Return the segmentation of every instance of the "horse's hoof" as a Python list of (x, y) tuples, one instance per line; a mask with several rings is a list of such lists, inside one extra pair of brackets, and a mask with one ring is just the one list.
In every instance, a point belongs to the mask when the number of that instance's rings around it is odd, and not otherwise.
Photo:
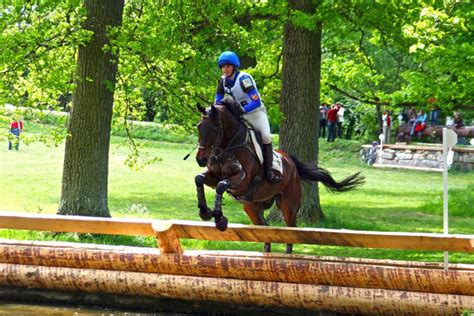
[(210, 209), (208, 208), (204, 209), (200, 209), (199, 215), (201, 219), (205, 221), (209, 221), (212, 217), (212, 213)]
[(293, 245), (291, 244), (287, 244), (286, 251), (287, 254), (291, 254), (293, 249)]
[(271, 244), (269, 243), (265, 243), (264, 248), (264, 252), (266, 253), (270, 253), (271, 251)]
[(226, 217), (224, 216), (221, 217), (215, 220), (215, 224), (217, 229), (221, 231), (225, 231), (226, 230), (228, 225), (228, 221)]

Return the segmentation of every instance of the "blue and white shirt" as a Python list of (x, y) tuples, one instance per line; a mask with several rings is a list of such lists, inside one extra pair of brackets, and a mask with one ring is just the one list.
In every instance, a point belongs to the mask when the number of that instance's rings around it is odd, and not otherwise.
[(235, 101), (241, 104), (245, 113), (248, 113), (258, 108), (263, 104), (261, 101), (255, 82), (250, 74), (243, 72), (237, 72), (233, 81), (223, 75), (218, 82), (215, 100), (215, 103), (219, 104), (226, 94), (227, 94), (233, 97)]

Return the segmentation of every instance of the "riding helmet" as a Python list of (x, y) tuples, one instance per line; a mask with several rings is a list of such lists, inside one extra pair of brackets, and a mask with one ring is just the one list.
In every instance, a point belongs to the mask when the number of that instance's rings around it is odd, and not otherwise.
[(236, 53), (235, 53), (231, 51), (224, 51), (220, 56), (218, 60), (218, 64), (219, 68), (226, 64), (230, 64), (237, 68), (241, 67), (240, 66), (240, 62), (239, 58)]

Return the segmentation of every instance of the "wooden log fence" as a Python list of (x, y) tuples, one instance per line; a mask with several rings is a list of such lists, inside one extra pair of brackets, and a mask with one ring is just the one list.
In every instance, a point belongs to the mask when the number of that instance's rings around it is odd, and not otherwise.
[(98, 234), (153, 236), (157, 237), (160, 249), (164, 252), (182, 251), (178, 240), (183, 238), (216, 241), (236, 241), (276, 243), (312, 244), (356, 247), (416, 250), (447, 251), (474, 253), (474, 235), (467, 235), (420, 233), (360, 231), (313, 228), (292, 228), (230, 224), (225, 232), (220, 232), (215, 228), (213, 223), (186, 221), (161, 221), (130, 219), (116, 219), (78, 216), (40, 215), (28, 214), (17, 214), (9, 212), (0, 212), (0, 228), (35, 230), (59, 232), (93, 233)]
[(237, 251), (191, 251), (182, 249), (179, 239), (186, 238), (235, 241), (301, 243), (360, 247), (459, 251), (474, 253), (474, 235), (454, 235), (353, 231), (343, 230), (274, 228), (239, 225), (229, 225), (227, 232), (218, 232), (212, 224), (189, 222), (93, 218), (69, 216), (19, 214), (5, 212), (0, 214), (0, 228), (86, 233), (152, 236), (157, 238), (159, 249), (55, 242), (20, 241), (0, 239), (0, 286), (136, 295), (268, 307), (355, 313), (430, 315), (458, 315), (466, 311), (474, 311), (474, 264), (451, 264), (446, 272), (441, 263), (433, 263), (277, 254)]

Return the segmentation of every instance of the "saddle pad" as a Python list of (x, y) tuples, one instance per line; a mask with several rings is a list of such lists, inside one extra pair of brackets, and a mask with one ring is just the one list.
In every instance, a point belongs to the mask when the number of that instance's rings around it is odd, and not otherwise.
[[(250, 129), (249, 131), (251, 136), (252, 142), (256, 151), (256, 153), (258, 157), (261, 164), (263, 165), (263, 155), (262, 151), (261, 146), (258, 142), (254, 130)], [(283, 167), (282, 163), (281, 154), (273, 150), (273, 154), (272, 169), (277, 171), (283, 174)]]

